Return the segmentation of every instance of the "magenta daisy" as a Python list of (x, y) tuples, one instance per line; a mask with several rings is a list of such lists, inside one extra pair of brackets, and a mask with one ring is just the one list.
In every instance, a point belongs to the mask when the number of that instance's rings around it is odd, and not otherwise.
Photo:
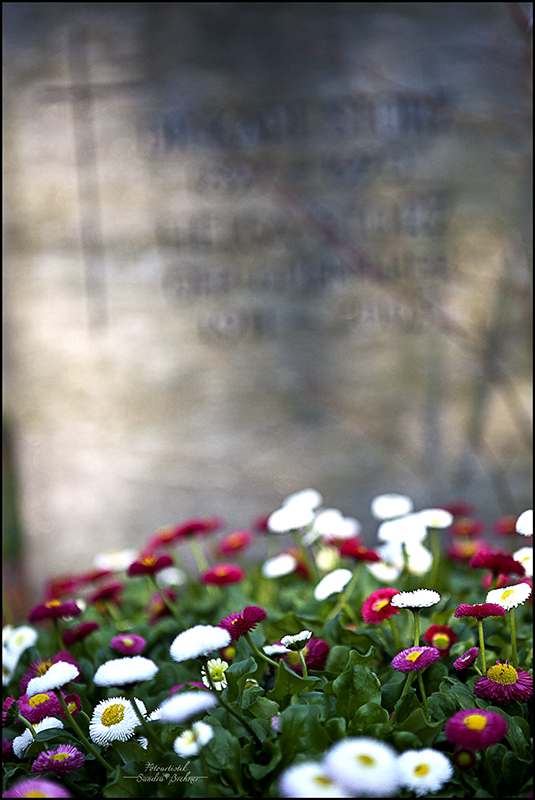
[(462, 749), (474, 751), (485, 749), (501, 741), (508, 731), (508, 723), (500, 713), (474, 708), (459, 711), (446, 722), (444, 731), (447, 739)]
[(253, 534), (246, 530), (229, 532), (217, 545), (217, 551), (223, 555), (228, 555), (240, 551), (251, 544), (254, 538)]
[(108, 601), (119, 604), (119, 595), (124, 589), (124, 584), (118, 581), (114, 581), (97, 590), (87, 598), (87, 603), (96, 604), (102, 601)]
[(143, 637), (133, 634), (122, 634), (114, 637), (110, 642), (110, 647), (124, 654), (131, 655), (138, 655), (142, 652), (146, 645), (146, 641)]
[(244, 571), (238, 566), (231, 564), (220, 564), (205, 571), (201, 576), (201, 581), (204, 583), (221, 585), (224, 584), (237, 583), (243, 581), (246, 576)]
[(63, 631), (62, 636), (65, 645), (70, 645), (83, 640), (93, 632), (99, 629), (100, 627), (98, 623), (94, 621), (85, 621), (67, 630)]
[(468, 668), (474, 664), (479, 654), (479, 648), (475, 647), (472, 647), (464, 653), (464, 654), (454, 661), (453, 666), (455, 670), (460, 670)]
[(440, 658), (440, 653), (438, 649), (434, 647), (424, 646), (416, 646), (404, 650), (394, 657), (392, 661), (392, 666), (396, 669), (403, 672), (418, 671), (422, 670), (436, 661)]
[(532, 697), (533, 683), (533, 678), (528, 672), (518, 669), (507, 663), (496, 662), (495, 666), (489, 667), (485, 676), (479, 677), (473, 691), (476, 696), (488, 701), (506, 704), (512, 700), (524, 701)]
[(53, 798), (72, 798), (72, 795), (58, 782), (40, 778), (26, 778), (19, 781), (2, 794), (4, 798), (28, 798), (32, 797)]
[(141, 575), (153, 575), (161, 570), (173, 565), (173, 560), (171, 556), (164, 554), (158, 556), (150, 554), (132, 562), (128, 568), (126, 573), (130, 576)]
[(455, 618), (466, 617), (473, 617), (476, 619), (481, 620), (491, 616), (505, 616), (505, 608), (495, 603), (484, 603), (473, 605), (463, 604), (459, 605), (454, 614)]
[(84, 754), (74, 746), (67, 744), (59, 746), (57, 749), (43, 752), (39, 755), (32, 765), (32, 772), (36, 772), (40, 773), (51, 772), (58, 774), (70, 772), (82, 766), (85, 760)]
[(25, 694), (19, 698), (18, 702), (20, 714), (26, 719), (33, 724), (41, 721), (47, 717), (60, 717), (62, 713), (61, 703), (53, 692), (44, 692), (36, 694), (31, 697)]
[(400, 593), (398, 589), (386, 587), (374, 591), (365, 601), (362, 606), (361, 613), (364, 621), (369, 624), (378, 625), (385, 619), (389, 619), (392, 615), (401, 613), (399, 609), (391, 605), (391, 598)]
[(267, 618), (267, 614), (265, 610), (259, 607), (253, 606), (248, 606), (239, 613), (234, 613), (223, 619), (218, 623), (218, 627), (225, 629), (230, 634), (232, 642), (252, 631), (259, 622)]
[[(50, 668), (54, 664), (60, 661), (70, 663), (77, 667), (80, 674), (81, 672), (76, 661), (70, 653), (65, 650), (61, 650), (51, 658), (41, 659), (31, 663), (28, 670), (22, 678), (19, 685), (21, 693), (25, 694), (29, 682), (34, 678), (43, 676)], [(72, 680), (79, 681), (79, 675)]]
[(82, 612), (78, 605), (73, 601), (62, 602), (56, 599), (54, 599), (33, 607), (30, 612), (28, 617), (29, 621), (35, 623), (47, 619), (79, 616)]

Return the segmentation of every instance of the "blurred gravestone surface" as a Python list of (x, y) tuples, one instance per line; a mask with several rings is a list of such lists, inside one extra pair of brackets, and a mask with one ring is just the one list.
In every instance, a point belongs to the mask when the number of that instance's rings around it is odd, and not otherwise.
[(397, 490), (411, 495), (417, 507), (469, 499), (486, 520), (522, 511), (530, 502), (529, 422), (530, 370), (530, 31), (527, 4), (463, 3), (103, 3), (8, 3), (4, 5), (5, 323), (5, 408), (12, 422), (29, 572), (34, 588), (49, 574), (88, 567), (95, 552), (140, 544), (156, 527), (203, 514), (222, 514), (229, 529), (247, 526), (293, 491), (310, 486), (321, 491), (327, 504), (359, 518), (370, 541), (375, 531), (368, 505), (377, 493)]

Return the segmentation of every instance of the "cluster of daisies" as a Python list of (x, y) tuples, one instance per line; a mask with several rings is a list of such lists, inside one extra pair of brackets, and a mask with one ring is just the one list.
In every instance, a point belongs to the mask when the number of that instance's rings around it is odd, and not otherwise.
[[(429, 696), (433, 664), (448, 665), (444, 672), (470, 691), (460, 710), (447, 715), (436, 747), (399, 746), (399, 742), (338, 732), (319, 760), (310, 760), (305, 746), (292, 764), (272, 758), (271, 791), (285, 797), (393, 796), (408, 791), (426, 797), (444, 788), (459, 771), (474, 776), (485, 751), (507, 739), (512, 703), (518, 716), (532, 696), (531, 660), (524, 623), (532, 602), (532, 547), (493, 547), (483, 537), (484, 525), (465, 504), (415, 511), (410, 497), (383, 494), (372, 501), (372, 513), (378, 523), (377, 545), (371, 549), (363, 542), (359, 521), (323, 506), (322, 496), (312, 488), (287, 497), (278, 510), (255, 522), (256, 530), (233, 531), (206, 545), (224, 523), (217, 517), (198, 518), (154, 532), (141, 550), (100, 554), (90, 572), (51, 580), (42, 602), (31, 609), (27, 625), (3, 628), (3, 748), (6, 797), (47, 797), (96, 796), (116, 772), (118, 743), (134, 742), (141, 761), (169, 763), (169, 753), (181, 763), (199, 758), (199, 775), (210, 792), (216, 750), (210, 750), (222, 732), (221, 719), (234, 720), (261, 762), (264, 742), (284, 742), (285, 710), (293, 705), (309, 707), (307, 696), (333, 684), (345, 649), (351, 661), (352, 639), (372, 643), (366, 667), (378, 686), (399, 677), (388, 724), (390, 732), (396, 732), (403, 702), (416, 696), (428, 725), (437, 724)], [(510, 541), (532, 535), (532, 511), (496, 521), (494, 534)], [(249, 546), (264, 539), (267, 553), (259, 566), (246, 560)], [(241, 657), (257, 665), (242, 676), (238, 693), (233, 666)], [(199, 575), (188, 575), (179, 552), (187, 545)], [(262, 723), (248, 711), (261, 698)], [(233, 787), (237, 795), (248, 796), (240, 778)], [(293, 545), (271, 549), (287, 535)], [(295, 630), (299, 621), (310, 621), (309, 627)], [(209, 770), (204, 755), (212, 751)]]

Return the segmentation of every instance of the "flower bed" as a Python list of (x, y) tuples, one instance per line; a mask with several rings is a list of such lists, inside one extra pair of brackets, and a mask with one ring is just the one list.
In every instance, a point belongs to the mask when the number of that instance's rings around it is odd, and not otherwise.
[[(223, 521), (215, 517), (192, 520), (154, 532), (141, 550), (99, 555), (92, 570), (52, 580), (25, 625), (3, 628), (3, 721), (4, 797), (511, 797), (531, 796), (532, 600), (532, 512), (524, 512), (515, 523), (494, 525), (503, 542), (497, 549), (483, 539), (482, 524), (457, 508), (413, 511), (410, 499), (389, 494), (373, 499), (372, 510), (379, 524), (377, 546), (369, 549), (360, 538), (360, 523), (322, 505), (322, 497), (312, 489), (288, 497), (272, 515), (247, 531), (224, 532)], [(189, 547), (199, 572), (190, 576), (182, 569), (184, 548)], [(250, 546), (266, 554), (254, 564), (248, 554)], [(284, 548), (289, 533), (294, 545)]]

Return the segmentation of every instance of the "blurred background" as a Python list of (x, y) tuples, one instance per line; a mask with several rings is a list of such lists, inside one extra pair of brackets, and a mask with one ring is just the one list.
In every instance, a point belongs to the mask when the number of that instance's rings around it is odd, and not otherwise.
[(196, 516), (221, 515), (227, 531), (245, 527), (278, 507), (285, 496), (310, 486), (321, 492), (325, 503), (361, 520), (367, 542), (376, 540), (369, 502), (383, 492), (407, 493), (418, 508), (468, 500), (492, 532), (493, 520), (531, 507), (531, 96), (532, 34), (530, 3), (4, 3), (4, 535), (5, 583), (17, 610), (38, 597), (48, 576), (89, 569), (97, 552), (141, 545), (156, 528)]

